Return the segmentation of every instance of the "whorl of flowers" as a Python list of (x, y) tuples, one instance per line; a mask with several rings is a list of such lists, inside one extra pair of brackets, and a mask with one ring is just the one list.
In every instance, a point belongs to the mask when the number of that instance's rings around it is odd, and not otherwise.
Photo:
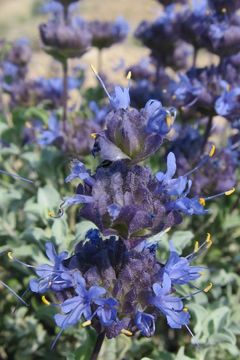
[(92, 36), (92, 46), (99, 49), (108, 48), (115, 44), (123, 41), (126, 37), (128, 33), (128, 24), (123, 18), (119, 17), (114, 21), (112, 22), (95, 20), (88, 23), (89, 30)]
[(53, 55), (55, 57), (59, 59), (64, 59), (78, 57), (82, 56), (90, 47), (91, 43), (91, 35), (88, 29), (87, 25), (82, 19), (78, 18), (71, 18), (67, 23), (61, 18), (53, 18), (46, 23), (40, 25), (39, 30), (41, 39), (46, 51)]
[[(46, 243), (46, 253), (51, 263), (33, 267), (38, 277), (30, 281), (30, 288), (32, 292), (41, 294), (43, 302), (47, 305), (51, 305), (45, 294), (49, 293), (55, 295), (56, 302), (54, 306), (59, 308), (59, 313), (54, 316), (55, 321), (61, 330), (53, 344), (53, 347), (63, 330), (80, 323), (82, 327), (93, 326), (99, 334), (104, 332), (109, 339), (122, 334), (129, 336), (139, 332), (144, 336), (149, 337), (155, 334), (155, 322), (161, 316), (165, 317), (169, 326), (174, 329), (179, 329), (185, 326), (192, 336), (191, 331), (188, 326), (190, 318), (189, 310), (184, 304), (187, 299), (200, 292), (207, 292), (213, 287), (211, 283), (203, 289), (196, 288), (191, 282), (201, 277), (204, 267), (200, 266), (192, 266), (191, 262), (205, 249), (210, 247), (212, 242), (209, 233), (205, 242), (199, 246), (197, 241), (193, 252), (185, 257), (180, 257), (176, 251), (172, 242), (170, 242), (170, 253), (167, 261), (163, 265), (157, 258), (155, 245), (149, 246), (147, 242), (143, 242), (141, 246), (128, 250), (122, 241), (113, 236), (103, 239), (97, 228), (87, 231), (86, 239), (78, 244), (73, 255), (69, 257), (67, 252), (63, 252), (58, 255), (52, 243)], [(184, 296), (179, 296), (175, 285), (179, 286), (188, 284), (195, 290)], [(9, 257), (14, 260), (10, 252)]]

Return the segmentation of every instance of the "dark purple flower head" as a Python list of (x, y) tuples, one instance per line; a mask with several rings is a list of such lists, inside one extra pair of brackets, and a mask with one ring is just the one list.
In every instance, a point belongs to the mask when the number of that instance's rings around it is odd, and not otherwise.
[[(210, 234), (203, 245), (194, 248), (194, 252), (185, 258), (178, 256), (172, 245), (169, 259), (164, 266), (159, 262), (156, 251), (144, 246), (140, 248), (127, 249), (123, 241), (113, 236), (103, 239), (98, 229), (90, 229), (86, 235), (86, 239), (78, 244), (73, 255), (69, 259), (52, 251), (48, 254), (55, 263), (54, 272), (60, 277), (72, 279), (62, 287), (47, 287), (58, 299), (61, 312), (54, 316), (56, 324), (62, 329), (56, 339), (55, 344), (63, 330), (82, 322), (83, 327), (91, 325), (99, 332), (105, 331), (108, 338), (117, 337), (120, 333), (131, 335), (139, 331), (144, 336), (151, 337), (155, 331), (155, 322), (160, 315), (165, 316), (170, 327), (175, 328), (187, 327), (189, 320), (189, 314), (183, 303), (183, 298), (177, 297), (177, 291), (174, 287), (175, 284), (181, 285), (186, 284), (196, 279), (199, 275), (199, 267), (190, 266), (190, 262), (197, 256), (199, 251), (211, 245)], [(45, 264), (38, 268), (45, 272)], [(56, 282), (61, 280), (53, 278), (52, 281)], [(210, 286), (202, 291), (208, 292)], [(64, 271), (59, 271), (60, 265)], [(185, 297), (194, 295), (190, 294)]]
[(82, 56), (90, 47), (91, 43), (91, 35), (87, 27), (87, 25), (82, 19), (74, 18), (66, 25), (63, 21), (55, 19), (51, 20), (47, 23), (41, 24), (39, 28), (41, 39), (44, 45), (47, 52), (51, 54), (58, 59), (62, 60), (62, 59), (78, 57)]
[[(105, 233), (114, 233), (119, 235), (128, 242), (130, 241), (129, 246), (132, 246), (143, 237), (151, 235), (163, 230), (177, 223), (181, 220), (181, 216), (173, 210), (166, 211), (171, 201), (168, 194), (159, 191), (159, 183), (153, 176), (148, 168), (144, 168), (136, 165), (129, 168), (124, 161), (115, 162), (107, 167), (99, 167), (94, 177), (94, 183), (91, 188), (87, 185), (78, 189), (80, 199), (79, 203), (82, 203), (82, 196), (89, 198), (89, 204), (83, 205), (80, 211), (81, 216), (93, 222)], [(68, 204), (64, 203), (63, 207), (66, 208)]]
[[(178, 15), (173, 6), (168, 6), (165, 10), (163, 14), (156, 21), (152, 23), (145, 21), (141, 22), (135, 32), (135, 36), (146, 46), (151, 50), (151, 54), (154, 59), (160, 64), (164, 66), (174, 65), (171, 58), (174, 54), (176, 45), (179, 40), (179, 26)], [(161, 41), (158, 40), (161, 39)]]
[(111, 47), (113, 45), (122, 41), (126, 38), (129, 29), (128, 24), (123, 18), (119, 17), (113, 22), (95, 20), (88, 23), (89, 30), (92, 36), (92, 46), (96, 47), (100, 49)]
[(32, 54), (31, 48), (30, 48), (28, 40), (24, 39), (19, 39), (13, 43), (12, 47), (8, 55), (8, 61), (18, 66), (26, 66), (30, 62)]
[(115, 95), (109, 98), (115, 110), (109, 113), (106, 118), (106, 130), (97, 134), (95, 144), (93, 151), (94, 155), (99, 154), (102, 160), (107, 160), (114, 161), (123, 159), (127, 159), (133, 163), (139, 162), (147, 158), (159, 149), (163, 138), (171, 129), (176, 116), (176, 112), (174, 108), (164, 108), (159, 101), (151, 100), (146, 104), (145, 108), (139, 111), (133, 108), (129, 108), (130, 99), (129, 94), (129, 89), (125, 88), (115, 87)]

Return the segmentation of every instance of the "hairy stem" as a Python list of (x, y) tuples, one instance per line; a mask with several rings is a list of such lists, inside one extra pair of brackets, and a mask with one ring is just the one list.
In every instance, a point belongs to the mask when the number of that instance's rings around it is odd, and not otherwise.
[(96, 343), (91, 356), (90, 359), (91, 360), (97, 360), (98, 357), (104, 340), (105, 336), (105, 332), (101, 332), (98, 336), (96, 342)]
[(97, 61), (98, 59), (97, 69), (99, 74), (101, 74), (102, 70), (102, 49), (100, 49), (98, 50), (98, 54)]

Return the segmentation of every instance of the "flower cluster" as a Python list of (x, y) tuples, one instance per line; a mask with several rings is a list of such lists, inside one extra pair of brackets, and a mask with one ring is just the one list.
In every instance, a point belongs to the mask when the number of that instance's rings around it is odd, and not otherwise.
[(129, 251), (122, 240), (112, 236), (103, 239), (98, 229), (92, 229), (87, 232), (85, 241), (81, 241), (76, 247), (74, 254), (70, 258), (66, 252), (57, 254), (52, 243), (46, 243), (46, 252), (51, 264), (40, 265), (35, 268), (38, 278), (30, 281), (30, 288), (32, 292), (41, 294), (45, 303), (50, 304), (44, 294), (49, 293), (54, 295), (57, 302), (55, 306), (59, 307), (60, 313), (55, 315), (55, 322), (61, 329), (58, 338), (63, 330), (79, 323), (84, 327), (91, 325), (99, 332), (105, 332), (108, 338), (117, 337), (120, 333), (130, 336), (139, 331), (143, 336), (151, 337), (155, 332), (155, 321), (161, 316), (165, 317), (169, 326), (177, 330), (184, 326), (188, 328), (190, 317), (188, 309), (184, 305), (184, 300), (201, 291), (207, 291), (211, 288), (211, 284), (204, 289), (200, 289), (183, 297), (177, 295), (175, 285), (181, 286), (188, 284), (197, 279), (202, 275), (203, 266), (192, 266), (191, 263), (199, 252), (211, 245), (210, 234), (200, 247), (196, 246), (193, 253), (185, 257), (180, 257), (176, 251), (173, 245), (170, 241), (170, 254), (164, 266), (158, 259), (155, 246), (150, 246), (145, 242)]

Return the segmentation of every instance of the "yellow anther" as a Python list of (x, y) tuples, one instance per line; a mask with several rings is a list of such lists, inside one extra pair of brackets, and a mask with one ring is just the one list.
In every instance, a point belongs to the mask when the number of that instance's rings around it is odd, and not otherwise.
[(207, 233), (206, 244), (207, 242), (207, 248), (210, 248), (212, 244), (211, 234), (209, 233)]
[(209, 156), (212, 157), (214, 156), (212, 155), (214, 155), (216, 150), (216, 146), (213, 144), (211, 147), (211, 149), (209, 153)]
[(43, 295), (41, 298), (42, 302), (46, 305), (49, 306), (51, 303), (47, 300), (45, 296)]
[(166, 119), (166, 120), (168, 127), (172, 127), (171, 126), (173, 122), (173, 119), (171, 115), (169, 114), (167, 114)]
[(230, 84), (227, 84), (226, 89), (228, 93), (231, 89), (231, 88)]
[(123, 334), (127, 336), (131, 336), (134, 334), (132, 332), (126, 329), (122, 329), (121, 332)]
[(196, 240), (194, 248), (194, 252), (197, 252), (199, 249), (199, 242), (197, 241)]
[(205, 206), (206, 204), (206, 202), (204, 198), (199, 198), (199, 201), (200, 205)]
[(175, 100), (177, 97), (175, 94), (172, 96), (172, 100)]
[(90, 136), (92, 139), (96, 139), (97, 137), (97, 133), (91, 133)]
[(132, 72), (130, 70), (127, 75), (127, 80), (130, 80), (132, 76)]
[(169, 227), (165, 229), (164, 232), (165, 233), (169, 232), (171, 229), (171, 227)]
[(186, 307), (184, 307), (183, 310), (184, 312), (188, 312), (189, 309)]
[(10, 250), (7, 254), (7, 255), (10, 260), (14, 260), (13, 255), (13, 254)]
[(185, 111), (185, 107), (183, 106), (182, 106), (179, 108), (183, 111)]
[(51, 217), (55, 217), (55, 213), (52, 211), (48, 211), (48, 216)]
[(28, 120), (25, 124), (26, 127), (30, 129), (31, 127), (32, 129), (32, 125)]
[(83, 327), (83, 328), (91, 325), (92, 321), (91, 323), (91, 320), (88, 320), (84, 322), (80, 325)]
[(226, 8), (222, 8), (221, 11), (222, 13), (226, 13), (227, 11), (227, 9)]
[(211, 282), (210, 283), (203, 291), (206, 293), (210, 291), (212, 289), (213, 285)]
[(228, 196), (229, 196), (235, 192), (235, 188), (233, 186), (233, 188), (225, 192), (225, 195)]
[(91, 66), (91, 68), (95, 75), (98, 75), (98, 73), (96, 69), (93, 64), (89, 65)]
[(205, 272), (199, 272), (199, 275), (203, 276), (204, 274), (205, 276)]

